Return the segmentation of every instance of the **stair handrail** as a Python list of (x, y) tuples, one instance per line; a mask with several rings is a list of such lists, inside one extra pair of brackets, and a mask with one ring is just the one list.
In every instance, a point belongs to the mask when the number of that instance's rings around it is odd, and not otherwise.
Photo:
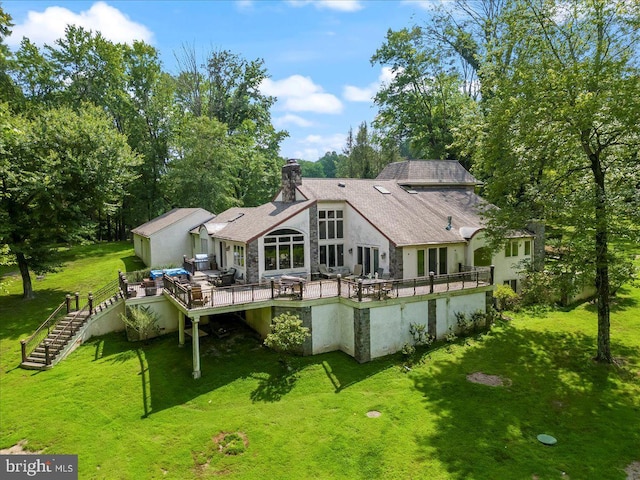
[[(71, 308), (72, 308), (71, 296), (67, 295), (65, 301), (59, 305), (41, 325), (36, 329), (34, 333), (27, 338), (20, 341), (21, 345), (22, 362), (26, 362), (29, 356), (42, 342), (51, 332), (62, 318), (72, 313)], [(75, 319), (81, 312), (88, 311), (89, 315), (95, 314), (95, 307), (119, 292), (119, 286), (118, 279), (114, 279), (96, 291), (95, 295), (89, 292), (86, 304), (80, 309), (73, 313)], [(56, 340), (63, 333), (67, 331), (67, 326), (57, 336), (44, 347), (46, 347)], [(75, 302), (78, 307), (79, 300), (77, 292)], [(50, 365), (50, 360), (46, 354), (46, 364)]]
[(89, 292), (90, 314), (95, 313), (95, 307), (101, 304), (108, 299), (115, 296), (119, 293), (120, 289), (119, 283), (119, 279), (114, 279), (108, 283), (104, 286), (99, 289), (93, 294)]
[(45, 341), (46, 354), (45, 359), (45, 364), (50, 365), (52, 360), (49, 353), (51, 345), (55, 345), (58, 340), (66, 334), (69, 333), (73, 334), (73, 321), (77, 319), (82, 313), (87, 313), (87, 317), (91, 315), (90, 310), (90, 301), (81, 309), (70, 313), (66, 316), (72, 316), (73, 318), (51, 339)]
[[(54, 344), (62, 337), (69, 332), (73, 334), (73, 320), (75, 320), (81, 315), (86, 313), (86, 319), (95, 313), (95, 306), (98, 305), (108, 298), (115, 295), (119, 289), (119, 283), (118, 279), (115, 279), (110, 282), (101, 288), (94, 294), (90, 291), (88, 295), (87, 301), (81, 309), (68, 314), (74, 318), (53, 338), (45, 342), (46, 345), (50, 345)], [(50, 365), (50, 360), (47, 348), (46, 365)]]
[[(37, 347), (46, 336), (48, 336), (52, 328), (63, 316), (67, 314), (66, 308), (68, 304), (68, 300), (65, 299), (50, 315), (36, 330), (34, 333), (27, 338), (20, 341), (22, 353), (22, 361), (26, 362), (28, 357)], [(64, 310), (64, 314), (60, 315), (61, 310)]]

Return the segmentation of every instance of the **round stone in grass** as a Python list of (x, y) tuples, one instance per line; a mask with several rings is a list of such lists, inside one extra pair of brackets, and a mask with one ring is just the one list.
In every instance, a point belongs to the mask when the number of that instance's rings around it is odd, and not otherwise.
[(381, 416), (381, 412), (374, 410), (367, 412), (367, 417), (372, 418), (377, 418)]
[(557, 443), (557, 439), (554, 437), (550, 435), (546, 434), (539, 434), (537, 437), (538, 441), (546, 445), (554, 445)]

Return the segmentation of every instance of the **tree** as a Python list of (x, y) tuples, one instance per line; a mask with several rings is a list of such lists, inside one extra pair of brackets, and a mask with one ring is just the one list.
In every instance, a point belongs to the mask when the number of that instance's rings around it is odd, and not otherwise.
[(277, 316), (272, 320), (271, 331), (264, 340), (264, 344), (270, 348), (281, 354), (294, 353), (300, 348), (306, 339), (310, 336), (309, 328), (302, 326), (302, 322), (298, 316), (291, 314), (287, 312)]
[(46, 109), (21, 115), (12, 114), (6, 104), (0, 104), (0, 244), (7, 244), (19, 267), (23, 282), (23, 297), (33, 298), (30, 270), (40, 273), (55, 269), (57, 259), (56, 242), (72, 242), (92, 237), (95, 226), (96, 210), (114, 210), (121, 204), (126, 185), (133, 179), (132, 169), (138, 160), (127, 144), (126, 139), (113, 128), (111, 120), (95, 107), (86, 104), (79, 112), (66, 108)]
[(322, 164), (317, 161), (314, 162), (305, 160), (298, 160), (297, 162), (301, 167), (301, 171), (302, 177), (309, 178), (326, 178), (324, 169)]
[(288, 134), (284, 131), (276, 131), (271, 122), (270, 109), (276, 99), (261, 93), (259, 86), (268, 76), (263, 59), (257, 59), (250, 61), (228, 50), (211, 51), (204, 62), (200, 63), (193, 48), (185, 46), (178, 60), (180, 71), (176, 79), (176, 101), (181, 111), (197, 117), (202, 116), (217, 120), (227, 126), (228, 133), (232, 134), (244, 128), (243, 124), (249, 119), (255, 126), (256, 145), (265, 150), (264, 154), (271, 157), (276, 156), (280, 143)]
[(464, 83), (457, 70), (448, 65), (438, 44), (432, 45), (425, 42), (425, 33), (421, 27), (395, 31), (389, 30), (385, 42), (371, 58), (371, 62), (390, 66), (394, 77), (387, 83), (382, 85), (375, 97), (375, 103), (380, 108), (373, 125), (384, 132), (384, 136), (398, 147), (404, 144), (408, 145), (411, 157), (432, 159), (460, 158), (459, 153), (452, 148), (453, 135), (452, 128), (458, 123), (466, 102), (472, 102), (471, 98), (463, 93)]
[(352, 128), (350, 130), (347, 139), (347, 144), (340, 162), (337, 166), (336, 174), (340, 177), (355, 178), (375, 178), (380, 172), (386, 164), (397, 159), (396, 155), (392, 152), (380, 146), (380, 141), (378, 135), (374, 132), (370, 131), (366, 122), (362, 122), (354, 139)]
[(8, 68), (12, 54), (8, 47), (4, 42), (5, 38), (10, 35), (12, 25), (12, 19), (10, 15), (4, 11), (0, 4), (0, 102), (6, 102), (10, 100), (14, 100), (16, 96), (17, 90), (9, 74), (8, 75), (9, 68)]
[(322, 167), (324, 173), (324, 177), (329, 178), (335, 178), (336, 176), (337, 167), (345, 158), (345, 156), (341, 154), (338, 154), (334, 151), (330, 152), (327, 152), (317, 161)]
[(486, 64), (483, 75), (495, 79), (493, 96), (487, 102), (480, 144), (476, 158), (480, 169), (496, 179), (488, 184), (487, 192), (502, 208), (493, 212), (492, 223), (505, 229), (524, 225), (524, 215), (539, 215), (565, 232), (561, 240), (563, 250), (574, 252), (571, 261), (583, 271), (592, 271), (597, 293), (598, 322), (597, 361), (611, 362), (610, 333), (610, 274), (613, 258), (609, 248), (611, 240), (632, 236), (638, 242), (637, 226), (640, 209), (640, 165), (637, 152), (640, 145), (640, 70), (638, 66), (640, 7), (635, 1), (576, 0), (561, 3), (545, 0), (522, 0), (503, 17), (511, 36), (510, 43), (513, 47), (509, 64)]

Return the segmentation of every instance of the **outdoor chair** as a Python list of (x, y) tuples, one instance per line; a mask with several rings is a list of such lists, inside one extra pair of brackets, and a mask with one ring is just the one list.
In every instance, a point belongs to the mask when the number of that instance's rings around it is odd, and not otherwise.
[(318, 268), (320, 275), (324, 278), (336, 278), (337, 274), (330, 271), (325, 264), (320, 264), (319, 263)]
[(362, 277), (363, 268), (363, 264), (355, 264), (352, 273), (349, 275), (345, 276), (345, 279), (352, 280), (357, 280), (357, 279)]
[(203, 297), (203, 294), (202, 290), (200, 286), (195, 286), (191, 288), (191, 293), (192, 305), (195, 306), (204, 306), (208, 301), (208, 297)]

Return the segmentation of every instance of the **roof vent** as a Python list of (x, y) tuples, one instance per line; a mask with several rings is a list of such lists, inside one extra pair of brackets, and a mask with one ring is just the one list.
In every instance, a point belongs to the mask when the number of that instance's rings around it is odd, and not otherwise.
[(346, 185), (344, 182), (340, 182), (339, 181), (338, 186), (343, 188), (347, 186)]
[(383, 194), (391, 194), (391, 192), (387, 189), (384, 187), (380, 185), (374, 185), (374, 188), (378, 191)]
[(448, 223), (445, 229), (449, 231), (450, 230), (452, 229), (452, 216), (448, 216), (447, 219)]
[(239, 219), (244, 216), (244, 213), (239, 213), (239, 214), (227, 221), (230, 223), (235, 221)]

